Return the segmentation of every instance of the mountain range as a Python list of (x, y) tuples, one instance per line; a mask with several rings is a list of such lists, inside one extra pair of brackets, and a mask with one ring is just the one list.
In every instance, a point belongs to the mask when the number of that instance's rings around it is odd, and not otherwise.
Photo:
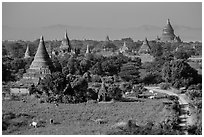
[[(64, 37), (64, 33), (67, 29), (68, 37), (71, 39), (77, 39), (81, 40), (85, 39), (94, 40), (105, 40), (105, 37), (108, 35), (111, 40), (113, 40), (125, 38), (130, 37), (135, 41), (140, 40), (144, 40), (145, 36), (149, 40), (153, 40), (158, 36), (160, 37), (162, 33), (162, 27), (160, 27), (152, 25), (143, 25), (138, 27), (122, 28), (105, 28), (87, 27), (70, 25), (56, 24), (58, 25), (54, 25), (39, 27), (33, 27), (29, 28), (23, 27), (13, 27), (5, 25), (2, 26), (2, 40), (29, 40), (33, 41), (37, 39), (42, 35), (44, 36), (45, 40), (60, 40)], [(182, 40), (185, 41), (202, 41), (202, 28), (195, 28), (187, 26), (178, 25), (174, 25), (173, 27), (174, 29), (175, 35), (179, 35)]]

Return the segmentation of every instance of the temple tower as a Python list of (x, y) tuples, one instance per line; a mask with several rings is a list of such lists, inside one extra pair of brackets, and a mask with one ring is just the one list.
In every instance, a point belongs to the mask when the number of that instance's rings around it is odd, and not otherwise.
[(123, 47), (122, 47), (119, 49), (120, 53), (123, 53), (127, 51), (128, 49), (127, 45), (126, 47), (126, 42), (124, 41)]
[(168, 42), (166, 41), (170, 42), (173, 41), (175, 36), (173, 27), (171, 26), (169, 18), (167, 21), (167, 25), (163, 28), (162, 36), (161, 37), (161, 41)]
[(142, 45), (139, 51), (137, 52), (140, 54), (141, 54), (144, 53), (142, 54), (150, 53), (150, 48), (149, 43), (146, 37), (145, 40), (144, 40)]
[(62, 40), (60, 47), (61, 54), (62, 53), (66, 53), (71, 52), (72, 48), (71, 47), (70, 41), (67, 35), (67, 31), (66, 31), (63, 39)]
[(89, 46), (90, 45), (87, 45), (86, 54), (92, 53), (91, 52)]
[(28, 45), (25, 53), (24, 58), (30, 58), (31, 56), (29, 45)]
[(108, 35), (107, 34), (105, 41), (109, 42), (110, 40)]
[(35, 79), (44, 78), (45, 75), (50, 74), (53, 70), (53, 65), (48, 53), (46, 49), (44, 41), (43, 36), (41, 36), (38, 48), (33, 61), (30, 66), (30, 67), (23, 76), (24, 79)]

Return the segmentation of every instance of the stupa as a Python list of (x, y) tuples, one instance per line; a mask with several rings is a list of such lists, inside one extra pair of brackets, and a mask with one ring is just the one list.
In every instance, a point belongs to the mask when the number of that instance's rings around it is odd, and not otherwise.
[(92, 53), (91, 52), (89, 46), (90, 45), (87, 45), (86, 54)]
[(139, 51), (138, 52), (139, 54), (143, 54), (150, 53), (150, 48), (147, 38), (144, 39), (146, 40), (144, 40), (142, 45)]
[(126, 42), (124, 41), (123, 47), (122, 47), (119, 49), (120, 53), (123, 53), (127, 51), (128, 49), (127, 45), (126, 47)]
[(162, 36), (161, 37), (161, 41), (168, 42), (169, 42), (173, 41), (175, 36), (173, 27), (171, 26), (169, 18), (167, 21), (167, 25), (163, 28)]
[(62, 40), (60, 47), (61, 54), (62, 53), (68, 53), (72, 51), (72, 50), (71, 46), (70, 41), (67, 35), (67, 31), (66, 31), (63, 39)]
[(39, 80), (39, 78), (44, 78), (47, 74), (51, 74), (51, 73), (53, 70), (53, 65), (48, 53), (46, 49), (44, 41), (43, 36), (41, 36), (38, 48), (33, 61), (30, 66), (30, 67), (23, 76), (23, 79), (31, 79), (35, 81), (35, 82)]
[(24, 58), (30, 58), (31, 56), (29, 45), (28, 45), (25, 53)]

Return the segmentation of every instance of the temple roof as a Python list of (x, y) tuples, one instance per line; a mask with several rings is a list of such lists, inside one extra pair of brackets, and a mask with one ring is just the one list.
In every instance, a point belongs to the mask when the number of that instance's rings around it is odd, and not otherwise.
[(126, 42), (124, 41), (123, 47), (120, 48), (120, 52), (124, 52), (129, 49), (128, 48), (126, 45)]
[(173, 27), (171, 26), (170, 21), (171, 20), (167, 19), (167, 24), (164, 28), (163, 30), (166, 31), (174, 33)]
[(46, 68), (50, 68), (52, 63), (50, 58), (47, 52), (44, 41), (43, 36), (41, 36), (38, 48), (33, 61), (30, 67), (30, 69), (35, 69)]
[(147, 38), (144, 39), (146, 40), (144, 40), (142, 45), (139, 51), (139, 53), (144, 53), (142, 52), (146, 53), (150, 52), (150, 48)]
[(67, 30), (64, 35), (64, 39), (63, 37), (60, 48), (63, 49), (70, 49), (71, 51), (71, 46), (70, 41), (67, 35)]
[(169, 18), (167, 21), (167, 25), (163, 28), (163, 30), (161, 38), (162, 41), (170, 41), (174, 40), (174, 36), (175, 37), (173, 26), (172, 28)]
[(31, 55), (29, 45), (28, 45), (26, 50), (24, 58), (28, 58), (32, 56)]

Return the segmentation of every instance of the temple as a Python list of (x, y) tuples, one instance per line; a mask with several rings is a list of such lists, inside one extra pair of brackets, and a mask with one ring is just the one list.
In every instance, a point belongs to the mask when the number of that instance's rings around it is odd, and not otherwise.
[(126, 47), (126, 42), (124, 42), (123, 47), (122, 46), (119, 50), (120, 53), (123, 53), (127, 51), (128, 49), (127, 45)]
[(150, 48), (147, 38), (144, 39), (146, 40), (144, 40), (142, 45), (139, 51), (137, 52), (140, 54), (145, 54), (150, 53)]
[(70, 41), (67, 35), (67, 31), (66, 31), (63, 39), (62, 40), (60, 47), (60, 51), (62, 54), (67, 53), (73, 52), (72, 51), (72, 49)]
[(167, 25), (163, 28), (162, 36), (161, 37), (161, 41), (166, 42), (181, 42), (181, 39), (174, 34), (174, 30), (172, 26), (171, 25), (169, 18), (167, 21)]
[(86, 54), (92, 53), (91, 52), (89, 46), (90, 45), (87, 45)]
[(53, 70), (53, 65), (51, 60), (46, 49), (44, 41), (43, 36), (41, 36), (38, 48), (33, 61), (30, 66), (30, 67), (23, 76), (23, 79), (28, 79), (33, 81), (34, 83), (38, 81), (40, 77), (41, 78), (44, 78), (47, 74), (51, 74), (51, 73)]
[(110, 40), (108, 35), (107, 34), (105, 41), (109, 42)]
[(24, 58), (30, 58), (31, 56), (29, 45), (28, 45), (25, 53)]

